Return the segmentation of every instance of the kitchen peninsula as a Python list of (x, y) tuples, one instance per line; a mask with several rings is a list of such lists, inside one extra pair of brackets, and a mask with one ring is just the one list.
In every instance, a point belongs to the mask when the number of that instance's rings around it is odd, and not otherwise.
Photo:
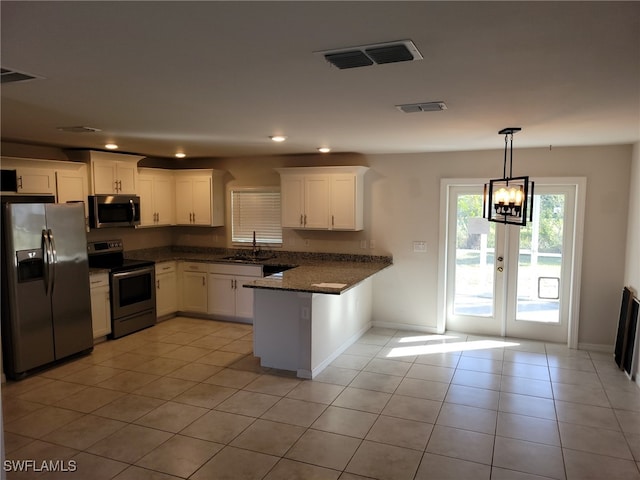
[(254, 355), (260, 357), (262, 366), (292, 371), (302, 378), (314, 378), (328, 365), (371, 327), (372, 305), (372, 275), (391, 265), (390, 262), (334, 262), (305, 265), (254, 281), (244, 286), (254, 289)]
[[(250, 265), (262, 267), (265, 276), (250, 279), (239, 289), (253, 292), (254, 355), (261, 358), (261, 366), (292, 371), (302, 378), (313, 378), (371, 327), (372, 311), (372, 276), (393, 264), (391, 257), (377, 256), (292, 252), (261, 252), (261, 257), (253, 257), (244, 250), (172, 247), (128, 252), (137, 258), (148, 258), (157, 262), (174, 261), (199, 265), (206, 271), (215, 265)], [(280, 273), (269, 275), (269, 271), (281, 269), (273, 267), (284, 267)], [(180, 309), (185, 315), (190, 312)]]

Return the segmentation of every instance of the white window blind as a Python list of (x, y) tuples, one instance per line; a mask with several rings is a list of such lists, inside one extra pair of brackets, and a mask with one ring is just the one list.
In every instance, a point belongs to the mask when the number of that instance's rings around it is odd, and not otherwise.
[(252, 243), (254, 230), (256, 235), (256, 243), (261, 244), (282, 244), (281, 212), (280, 195), (279, 190), (271, 189), (240, 189), (231, 191), (232, 227), (232, 243)]

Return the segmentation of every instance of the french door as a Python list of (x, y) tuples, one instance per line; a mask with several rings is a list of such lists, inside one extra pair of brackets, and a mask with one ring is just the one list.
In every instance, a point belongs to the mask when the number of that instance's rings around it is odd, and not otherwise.
[(444, 185), (446, 202), (445, 271), (445, 329), (497, 336), (506, 336), (564, 343), (568, 342), (572, 317), (578, 305), (572, 295), (577, 295), (576, 234), (576, 204), (578, 184), (553, 183), (543, 184), (537, 181), (535, 190), (533, 220), (524, 227), (489, 222), (482, 217), (483, 185)]

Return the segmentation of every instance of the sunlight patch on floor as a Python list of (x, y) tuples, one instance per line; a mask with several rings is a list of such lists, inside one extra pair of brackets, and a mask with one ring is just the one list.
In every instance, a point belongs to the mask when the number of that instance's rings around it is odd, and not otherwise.
[[(479, 340), (475, 341), (470, 341), (432, 344), (407, 346), (393, 348), (386, 356), (389, 358), (394, 358), (417, 355), (422, 355), (446, 353), (499, 348), (518, 346), (520, 343), (506, 341), (492, 340)], [(407, 337), (415, 340), (407, 340), (407, 342), (424, 341), (414, 339), (423, 337)], [(437, 336), (442, 340), (446, 336)], [(404, 338), (399, 343), (404, 343)]]

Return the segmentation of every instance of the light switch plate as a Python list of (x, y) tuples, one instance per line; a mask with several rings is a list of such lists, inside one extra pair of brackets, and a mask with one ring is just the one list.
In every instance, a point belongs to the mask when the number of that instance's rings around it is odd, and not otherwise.
[(427, 251), (427, 246), (425, 241), (414, 241), (413, 244), (413, 252), (416, 253), (426, 253)]

